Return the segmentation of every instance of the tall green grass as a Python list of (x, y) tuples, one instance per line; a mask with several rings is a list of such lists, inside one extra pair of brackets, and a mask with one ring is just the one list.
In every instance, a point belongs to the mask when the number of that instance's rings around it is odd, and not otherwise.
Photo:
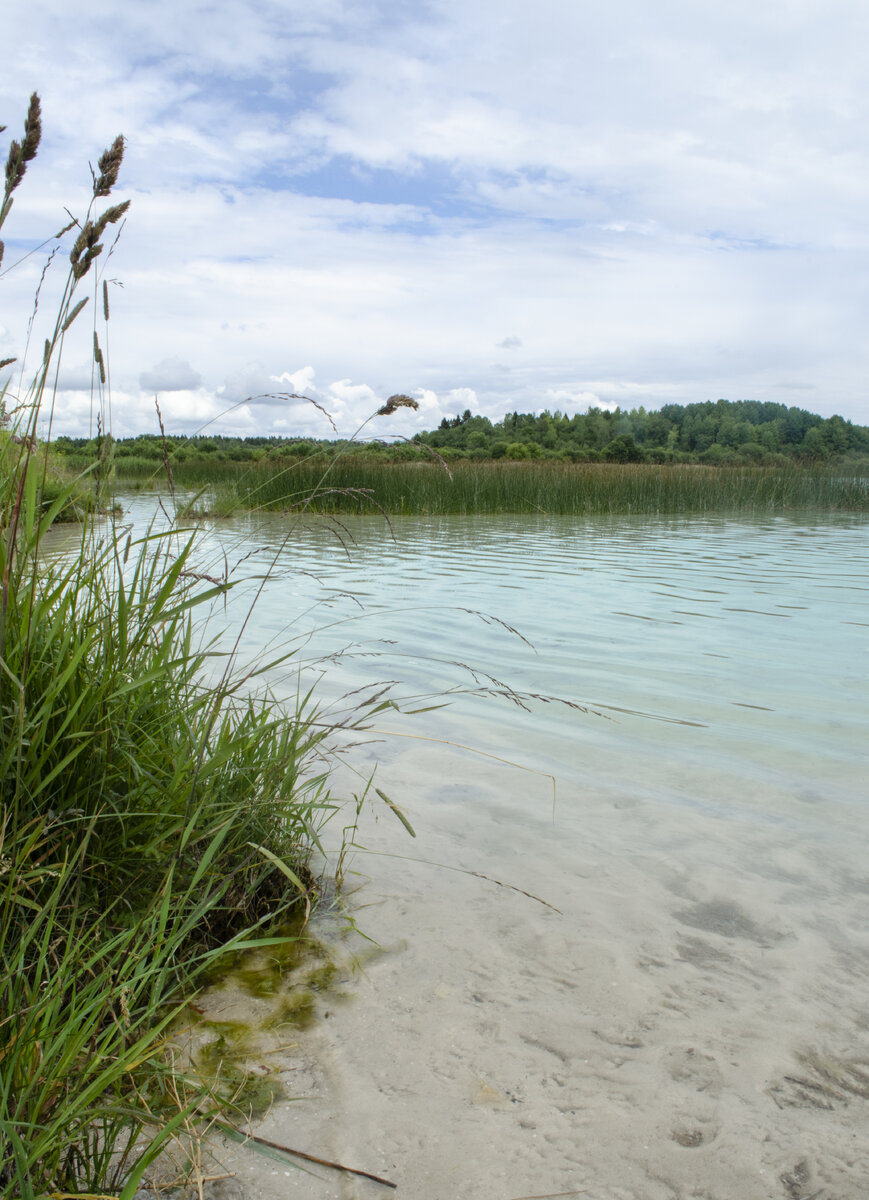
[[(180, 463), (173, 469), (177, 485), (200, 493), (192, 503), (195, 510), (223, 515), (242, 508), (290, 510), (300, 507), (333, 514), (382, 510), (390, 514), (445, 514), (542, 513), (572, 515), (619, 514), (683, 514), (719, 512), (764, 513), (808, 509), (866, 512), (869, 508), (869, 474), (865, 468), (809, 466), (712, 467), (688, 465), (521, 463), (488, 462), (451, 464), (449, 472), (440, 463), (386, 463), (350, 456), (327, 461), (317, 456), (289, 465), (258, 464), (248, 467), (227, 463)], [(118, 461), (119, 482), (147, 479), (149, 475), (130, 459)]]
[[(27, 1198), (51, 1189), (104, 1190), (122, 1185), (135, 1164), (138, 1172), (183, 1114), (167, 1112), (171, 1066), (162, 1046), (167, 1022), (221, 948), (249, 943), (256, 927), (283, 916), (311, 885), (306, 865), (331, 804), (317, 751), (324, 734), (312, 708), (286, 720), (265, 698), (248, 695), (226, 680), (211, 688), (200, 683), (205, 656), (194, 647), (191, 612), (217, 590), (182, 577), (191, 569), (191, 542), (174, 551), (159, 534), (122, 544), (110, 533), (101, 547), (85, 532), (78, 552), (49, 567), (34, 552), (44, 519), (27, 496), (10, 562), (5, 543), (2, 639), (0, 790), (3, 811), (0, 922), (3, 956), (0, 984), (7, 1018), (0, 1026), (0, 1195)], [(151, 1128), (150, 1147), (134, 1149), (141, 1131)]]
[[(286, 940), (268, 930), (312, 899), (311, 857), (319, 845), (319, 830), (334, 808), (328, 789), (327, 729), (307, 695), (288, 716), (256, 687), (257, 669), (233, 674), (233, 660), (198, 642), (193, 617), (234, 585), (231, 579), (215, 581), (197, 571), (195, 539), (150, 529), (137, 536), (88, 515), (71, 547), (51, 551), (51, 526), (95, 476), (103, 504), (108, 462), (72, 483), (52, 478), (45, 444), (37, 446), (36, 431), (54, 412), (52, 385), (64, 341), (83, 309), (82, 280), (103, 288), (103, 323), (93, 328), (97, 412), (105, 430), (108, 299), (98, 272), (101, 239), (126, 211), (126, 205), (105, 205), (122, 162), (122, 138), (99, 159), (90, 210), (72, 229), (67, 273), (33, 380), (24, 390), (0, 392), (0, 621), (0, 1195), (7, 1200), (107, 1192), (130, 1200), (151, 1159), (216, 1103), (207, 1083), (185, 1075), (170, 1047), (169, 1027), (216, 958), (225, 951)], [(33, 97), (22, 143), (11, 143), (0, 226), (39, 141), (39, 105)]]

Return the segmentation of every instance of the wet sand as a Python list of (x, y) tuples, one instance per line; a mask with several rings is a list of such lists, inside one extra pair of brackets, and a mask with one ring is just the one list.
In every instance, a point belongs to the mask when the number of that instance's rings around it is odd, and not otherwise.
[[(317, 1000), (317, 1018), (307, 1030), (288, 1025), (257, 1033), (248, 1069), (281, 1081), (289, 1097), (251, 1125), (261, 1137), (382, 1176), (398, 1188), (308, 1164), (303, 1170), (215, 1140), (215, 1171), (234, 1174), (249, 1199), (358, 1200), (394, 1195), (412, 1200), (499, 1200), (574, 1194), (593, 1200), (861, 1200), (869, 1193), (869, 881), (862, 830), (847, 835), (851, 813), (813, 792), (797, 798), (742, 780), (739, 809), (722, 814), (733, 780), (705, 781), (703, 803), (683, 803), (694, 782), (687, 767), (680, 781), (681, 803), (638, 776), (613, 786), (562, 789), (554, 819), (545, 782), (477, 762), (446, 770), (443, 752), (432, 745), (401, 755), (390, 767), (390, 794), (403, 797), (419, 836), (412, 842), (383, 806), (365, 815), (358, 839), (376, 853), (356, 855), (348, 882), (353, 917), (369, 939), (337, 936), (332, 945), (339, 974)], [(208, 1018), (263, 1024), (281, 997), (252, 999), (231, 982), (203, 999)], [(457, 871), (386, 856), (397, 853), (447, 864)], [(513, 886), (505, 888), (461, 871), (479, 872)], [(556, 905), (557, 912), (512, 887)]]

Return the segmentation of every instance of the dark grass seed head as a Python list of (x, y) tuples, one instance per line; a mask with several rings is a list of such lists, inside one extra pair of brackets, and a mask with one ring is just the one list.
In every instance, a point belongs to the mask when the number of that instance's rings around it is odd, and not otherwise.
[(101, 156), (98, 162), (99, 174), (94, 180), (94, 197), (104, 197), (109, 195), (116, 182), (122, 161), (125, 147), (125, 140), (123, 135), (119, 135), (108, 149)]
[(38, 94), (32, 93), (27, 116), (25, 120), (24, 135), (21, 143), (14, 139), (11, 144), (5, 167), (6, 189), (6, 197), (19, 186), (26, 172), (26, 165), (35, 158), (41, 138), (41, 108)]

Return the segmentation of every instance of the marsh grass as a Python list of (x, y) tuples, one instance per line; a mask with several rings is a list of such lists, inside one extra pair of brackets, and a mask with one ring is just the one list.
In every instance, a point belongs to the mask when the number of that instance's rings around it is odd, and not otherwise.
[[(174, 1021), (221, 954), (284, 944), (288, 935), (268, 932), (295, 914), (307, 915), (316, 888), (309, 864), (334, 805), (329, 793), (327, 744), (335, 725), (320, 718), (310, 695), (300, 695), (295, 712), (280, 710), (258, 680), (285, 660), (235, 670), (236, 657), (199, 640), (195, 617), (235, 586), (232, 578), (211, 578), (197, 569), (195, 536), (153, 527), (137, 535), (86, 512), (77, 537), (52, 551), (52, 524), (89, 492), (104, 504), (110, 473), (110, 439), (98, 463), (77, 480), (53, 476), (47, 442), (37, 445), (36, 428), (52, 420), (57, 365), (70, 328), (86, 308), (77, 293), (87, 277), (99, 295), (101, 238), (126, 212), (126, 203), (99, 208), (114, 186), (123, 155), (123, 139), (116, 139), (93, 171), (93, 201), (85, 217), (60, 233), (72, 239), (65, 282), (31, 384), (0, 394), (0, 698), (0, 1197), (17, 1200), (107, 1192), (130, 1200), (148, 1164), (176, 1137), (189, 1137), (219, 1103), (208, 1083), (183, 1066), (172, 1046)], [(33, 97), (22, 143), (11, 143), (0, 225), (38, 144), (38, 101)], [(103, 303), (103, 326), (93, 332), (98, 429), (107, 429), (108, 303)], [(341, 720), (350, 728), (360, 719), (350, 711)]]
[[(511, 513), (543, 513), (555, 515), (639, 514), (771, 513), (804, 509), (869, 511), (869, 472), (866, 467), (785, 465), (756, 467), (684, 465), (528, 463), (451, 463), (449, 473), (438, 462), (388, 463), (350, 454), (325, 461), (317, 455), (287, 465), (178, 462), (173, 469), (178, 487), (196, 491), (187, 515), (227, 516), (247, 508), (291, 512), (303, 506), (310, 511), (336, 514), (382, 510), (389, 514), (456, 515)], [(145, 481), (153, 471), (153, 462), (118, 459), (118, 482)]]

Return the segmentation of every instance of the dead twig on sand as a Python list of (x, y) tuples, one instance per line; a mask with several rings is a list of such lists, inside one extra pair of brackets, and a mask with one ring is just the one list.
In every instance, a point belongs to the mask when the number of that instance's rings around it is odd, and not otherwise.
[(274, 1150), (282, 1152), (315, 1164), (363, 1177), (388, 1187), (395, 1189), (398, 1185), (386, 1179), (365, 1171), (353, 1168), (288, 1147), (245, 1131), (224, 1119), (219, 1119), (215, 1123), (218, 1127), (238, 1135), (245, 1139)]
[(536, 1196), (528, 1196), (516, 1198), (514, 1200), (559, 1200), (564, 1197), (572, 1197), (587, 1193), (588, 1189), (577, 1190), (553, 1194), (548, 1194)]

